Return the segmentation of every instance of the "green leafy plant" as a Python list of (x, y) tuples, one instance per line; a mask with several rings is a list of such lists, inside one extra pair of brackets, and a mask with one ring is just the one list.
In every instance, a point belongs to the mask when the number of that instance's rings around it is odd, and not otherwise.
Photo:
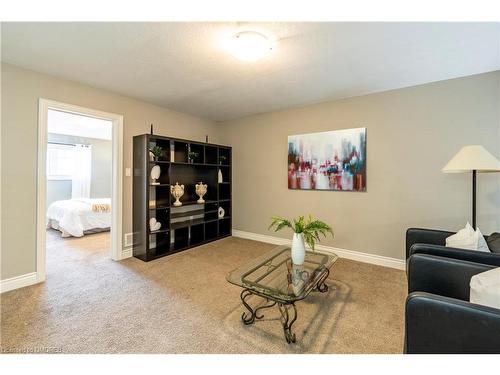
[(160, 159), (163, 154), (163, 148), (159, 146), (154, 146), (150, 151), (154, 156), (157, 160)]
[(300, 216), (296, 219), (289, 220), (279, 216), (272, 216), (272, 222), (268, 229), (274, 228), (276, 232), (284, 228), (290, 228), (294, 233), (303, 234), (305, 242), (313, 251), (316, 241), (320, 241), (320, 235), (327, 236), (327, 234), (331, 234), (333, 239), (334, 234), (332, 228), (327, 224), (317, 219), (313, 219), (312, 215), (309, 215), (307, 221), (304, 216)]
[(219, 156), (220, 162), (220, 164), (224, 164), (227, 158), (226, 156), (222, 155)]
[(199, 153), (191, 151), (189, 152), (188, 153), (188, 158), (192, 161), (196, 159), (197, 157), (198, 159)]

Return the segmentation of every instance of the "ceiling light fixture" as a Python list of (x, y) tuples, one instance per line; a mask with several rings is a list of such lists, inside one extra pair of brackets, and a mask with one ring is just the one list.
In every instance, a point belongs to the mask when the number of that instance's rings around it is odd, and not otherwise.
[(230, 46), (230, 51), (232, 55), (241, 60), (248, 61), (256, 61), (264, 57), (270, 53), (272, 49), (272, 45), (270, 40), (267, 37), (260, 33), (252, 31), (237, 32), (233, 37)]

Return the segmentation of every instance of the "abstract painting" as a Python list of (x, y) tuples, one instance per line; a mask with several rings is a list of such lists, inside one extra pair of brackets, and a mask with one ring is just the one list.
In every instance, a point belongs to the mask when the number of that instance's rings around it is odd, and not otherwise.
[(288, 136), (288, 189), (316, 190), (351, 191), (366, 191), (366, 128), (355, 128), (332, 131), (297, 135)]

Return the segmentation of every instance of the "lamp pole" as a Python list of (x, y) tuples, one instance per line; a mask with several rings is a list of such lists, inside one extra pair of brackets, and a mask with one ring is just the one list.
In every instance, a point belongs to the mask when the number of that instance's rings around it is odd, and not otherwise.
[(476, 176), (477, 172), (478, 171), (474, 170), (472, 172), (472, 225), (474, 230), (476, 230)]
[(476, 195), (477, 191), (476, 186), (476, 182), (477, 172), (487, 172), (500, 171), (500, 160), (497, 159), (480, 145), (469, 145), (461, 148), (457, 154), (446, 164), (442, 171), (446, 173), (451, 172), (465, 172), (470, 173), (472, 170), (472, 225), (475, 231), (476, 229), (477, 222), (476, 217)]

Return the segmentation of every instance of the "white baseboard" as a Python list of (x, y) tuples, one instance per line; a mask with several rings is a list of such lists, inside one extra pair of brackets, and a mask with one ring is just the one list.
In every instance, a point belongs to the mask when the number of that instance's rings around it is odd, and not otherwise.
[(133, 255), (133, 248), (131, 247), (127, 248), (122, 249), (121, 257), (120, 260), (121, 260), (132, 257)]
[[(353, 260), (365, 263), (373, 264), (397, 269), (402, 270), (406, 270), (406, 263), (404, 260), (366, 253), (317, 244), (314, 249), (326, 252), (333, 252), (341, 258)], [(290, 245), (292, 240), (289, 240), (277, 237), (249, 232), (233, 229), (231, 234), (236, 237), (274, 244), (279, 245)]]
[(20, 288), (35, 284), (39, 282), (36, 272), (30, 273), (6, 279), (0, 281), (0, 293), (8, 292), (9, 291)]

